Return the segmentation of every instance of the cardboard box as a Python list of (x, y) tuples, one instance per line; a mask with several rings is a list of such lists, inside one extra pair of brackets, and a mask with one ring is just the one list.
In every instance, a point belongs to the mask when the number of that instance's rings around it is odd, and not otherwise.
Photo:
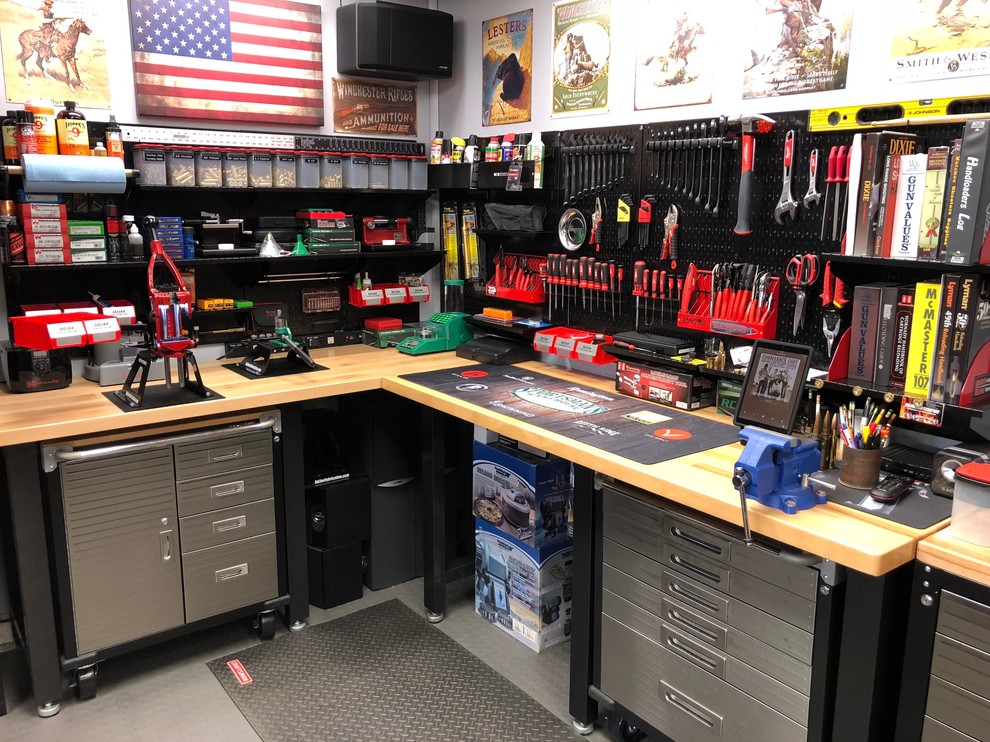
[(473, 498), (475, 515), (483, 519), (502, 532), (531, 547), (541, 548), (547, 545), (568, 540), (568, 522), (571, 516), (573, 494), (570, 462), (556, 457), (544, 458), (497, 443), (487, 444), (473, 441)]
[(29, 235), (34, 234), (38, 235), (45, 234), (67, 234), (67, 221), (59, 218), (51, 219), (33, 217), (21, 220), (22, 227), (24, 232)]
[(572, 550), (570, 540), (539, 549), (529, 546), (509, 537), (481, 518), (477, 518), (475, 533), (476, 560), (475, 607), (478, 614), (538, 652), (567, 640), (571, 634), (572, 588)]
[(67, 246), (63, 249), (58, 247), (52, 248), (44, 247), (38, 248), (32, 247), (28, 247), (26, 251), (27, 255), (27, 261), (29, 265), (48, 264), (66, 264), (71, 262), (70, 252)]
[(25, 233), (25, 245), (28, 250), (43, 249), (53, 249), (64, 250), (66, 254), (66, 258), (64, 262), (68, 262), (69, 240), (68, 235), (61, 233)]
[(62, 204), (34, 203), (18, 203), (16, 207), (18, 216), (22, 222), (34, 218), (64, 220), (67, 218), (66, 206)]
[(99, 221), (91, 220), (67, 220), (67, 230), (70, 238), (81, 237), (102, 237), (105, 233), (104, 223)]
[(70, 256), (72, 263), (108, 262), (105, 249), (87, 250), (79, 250), (73, 249)]
[(716, 404), (717, 412), (725, 414), (730, 416), (734, 416), (742, 388), (742, 381), (730, 379), (720, 378), (717, 387), (717, 400)]
[(628, 395), (657, 402), (681, 409), (692, 410), (714, 405), (716, 398), (716, 389), (714, 381), (710, 377), (651, 367), (619, 360), (616, 365), (616, 390)]
[(70, 237), (70, 248), (73, 252), (77, 251), (84, 251), (105, 250), (106, 245), (105, 238), (101, 236), (95, 237)]

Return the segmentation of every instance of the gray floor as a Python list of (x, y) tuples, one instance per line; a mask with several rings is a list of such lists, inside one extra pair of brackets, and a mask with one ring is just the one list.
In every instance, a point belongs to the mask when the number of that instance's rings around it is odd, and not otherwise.
[[(237, 622), (104, 662), (99, 669), (99, 692), (95, 699), (79, 703), (68, 693), (61, 712), (51, 719), (40, 719), (28, 694), (22, 656), (16, 651), (0, 655), (0, 664), (5, 676), (9, 714), (0, 718), (0, 740), (98, 742), (152, 740), (258, 741), (258, 737), (204, 663), (256, 643), (258, 639), (246, 624)], [(448, 612), (439, 628), (569, 724), (567, 709), (569, 646), (565, 643), (538, 654), (474, 614), (471, 578), (448, 587)], [(422, 581), (417, 579), (399, 586), (374, 592), (366, 590), (363, 599), (326, 611), (311, 606), (310, 624), (320, 623), (395, 597), (416, 610), (422, 612)], [(597, 730), (583, 740), (604, 742), (608, 736)], [(332, 729), (325, 739), (333, 739)]]

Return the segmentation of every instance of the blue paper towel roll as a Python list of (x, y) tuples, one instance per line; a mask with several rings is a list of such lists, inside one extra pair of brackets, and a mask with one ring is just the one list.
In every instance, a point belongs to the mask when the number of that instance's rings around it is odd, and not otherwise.
[(41, 154), (23, 154), (22, 161), (24, 170), (23, 179), (24, 191), (34, 193), (122, 193), (127, 185), (123, 161), (116, 157), (72, 156)]

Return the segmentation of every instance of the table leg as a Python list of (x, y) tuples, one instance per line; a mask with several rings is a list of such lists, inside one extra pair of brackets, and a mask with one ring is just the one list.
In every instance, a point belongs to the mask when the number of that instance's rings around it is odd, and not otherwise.
[(587, 734), (598, 715), (598, 704), (589, 697), (589, 687), (594, 683), (599, 631), (596, 626), (600, 621), (599, 596), (595, 586), (600, 585), (601, 557), (601, 489), (596, 487), (594, 472), (588, 468), (574, 464), (572, 583), (573, 587), (570, 665), (569, 711), (579, 732)]
[(47, 717), (58, 713), (63, 693), (52, 593), (52, 577), (49, 563), (41, 482), (41, 467), (36, 443), (4, 447), (3, 454), (19, 583), (21, 616), (33, 694), (41, 716)]
[(282, 477), (285, 520), (284, 525), (285, 549), (289, 603), (282, 609), (285, 622), (291, 631), (302, 630), (308, 617), (309, 597), (305, 495), (304, 467), (303, 456), (304, 447), (301, 404), (294, 404), (281, 407), (282, 429)]
[(423, 448), (421, 464), (422, 486), (424, 569), (424, 603), (428, 620), (434, 624), (443, 620), (446, 604), (446, 505), (444, 479), (445, 464), (444, 413), (424, 407), (421, 419)]

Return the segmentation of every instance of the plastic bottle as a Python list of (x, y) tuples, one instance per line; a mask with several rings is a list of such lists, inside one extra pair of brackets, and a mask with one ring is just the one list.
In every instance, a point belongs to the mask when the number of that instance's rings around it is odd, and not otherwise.
[(430, 155), (429, 164), (440, 164), (444, 139), (443, 131), (437, 130), (430, 146)]
[(372, 282), (369, 274), (366, 270), (362, 283), (362, 290), (372, 290)]
[(58, 148), (56, 134), (56, 122), (53, 102), (48, 99), (39, 98), (30, 100), (25, 103), (25, 110), (34, 114), (34, 121), (38, 151), (39, 154), (58, 154)]
[(533, 134), (528, 147), (528, 159), (533, 162), (533, 189), (541, 189), (543, 184), (543, 166), (544, 146), (541, 137), (541, 133), (536, 130)]
[(91, 152), (91, 155), (94, 156), (106, 157), (109, 153), (102, 142), (97, 142)]
[(85, 116), (76, 110), (74, 101), (65, 101), (65, 109), (59, 112), (56, 118), (58, 141), (58, 153), (64, 155), (90, 155), (88, 129)]
[(145, 256), (143, 236), (140, 233), (136, 224), (131, 224), (128, 235), (129, 254), (132, 260), (143, 260)]
[(34, 123), (34, 114), (28, 111), (18, 111), (16, 115), (17, 125), (17, 134), (18, 150), (21, 155), (38, 153), (36, 134)]
[(19, 152), (17, 142), (17, 130), (16, 111), (8, 109), (7, 114), (2, 123), (2, 132), (4, 152), (4, 159), (7, 164), (15, 164), (19, 163)]
[(452, 163), (457, 164), (464, 161), (464, 152), (466, 147), (465, 140), (459, 137), (452, 137), (450, 141), (451, 143), (451, 157)]
[(123, 140), (121, 128), (116, 121), (115, 116), (111, 113), (105, 132), (106, 148), (109, 156), (124, 159)]
[(511, 133), (504, 135), (501, 146), (501, 161), (511, 161), (512, 159), (513, 150), (515, 135)]
[(501, 159), (501, 151), (498, 137), (492, 136), (488, 142), (485, 151), (485, 162), (499, 162)]

